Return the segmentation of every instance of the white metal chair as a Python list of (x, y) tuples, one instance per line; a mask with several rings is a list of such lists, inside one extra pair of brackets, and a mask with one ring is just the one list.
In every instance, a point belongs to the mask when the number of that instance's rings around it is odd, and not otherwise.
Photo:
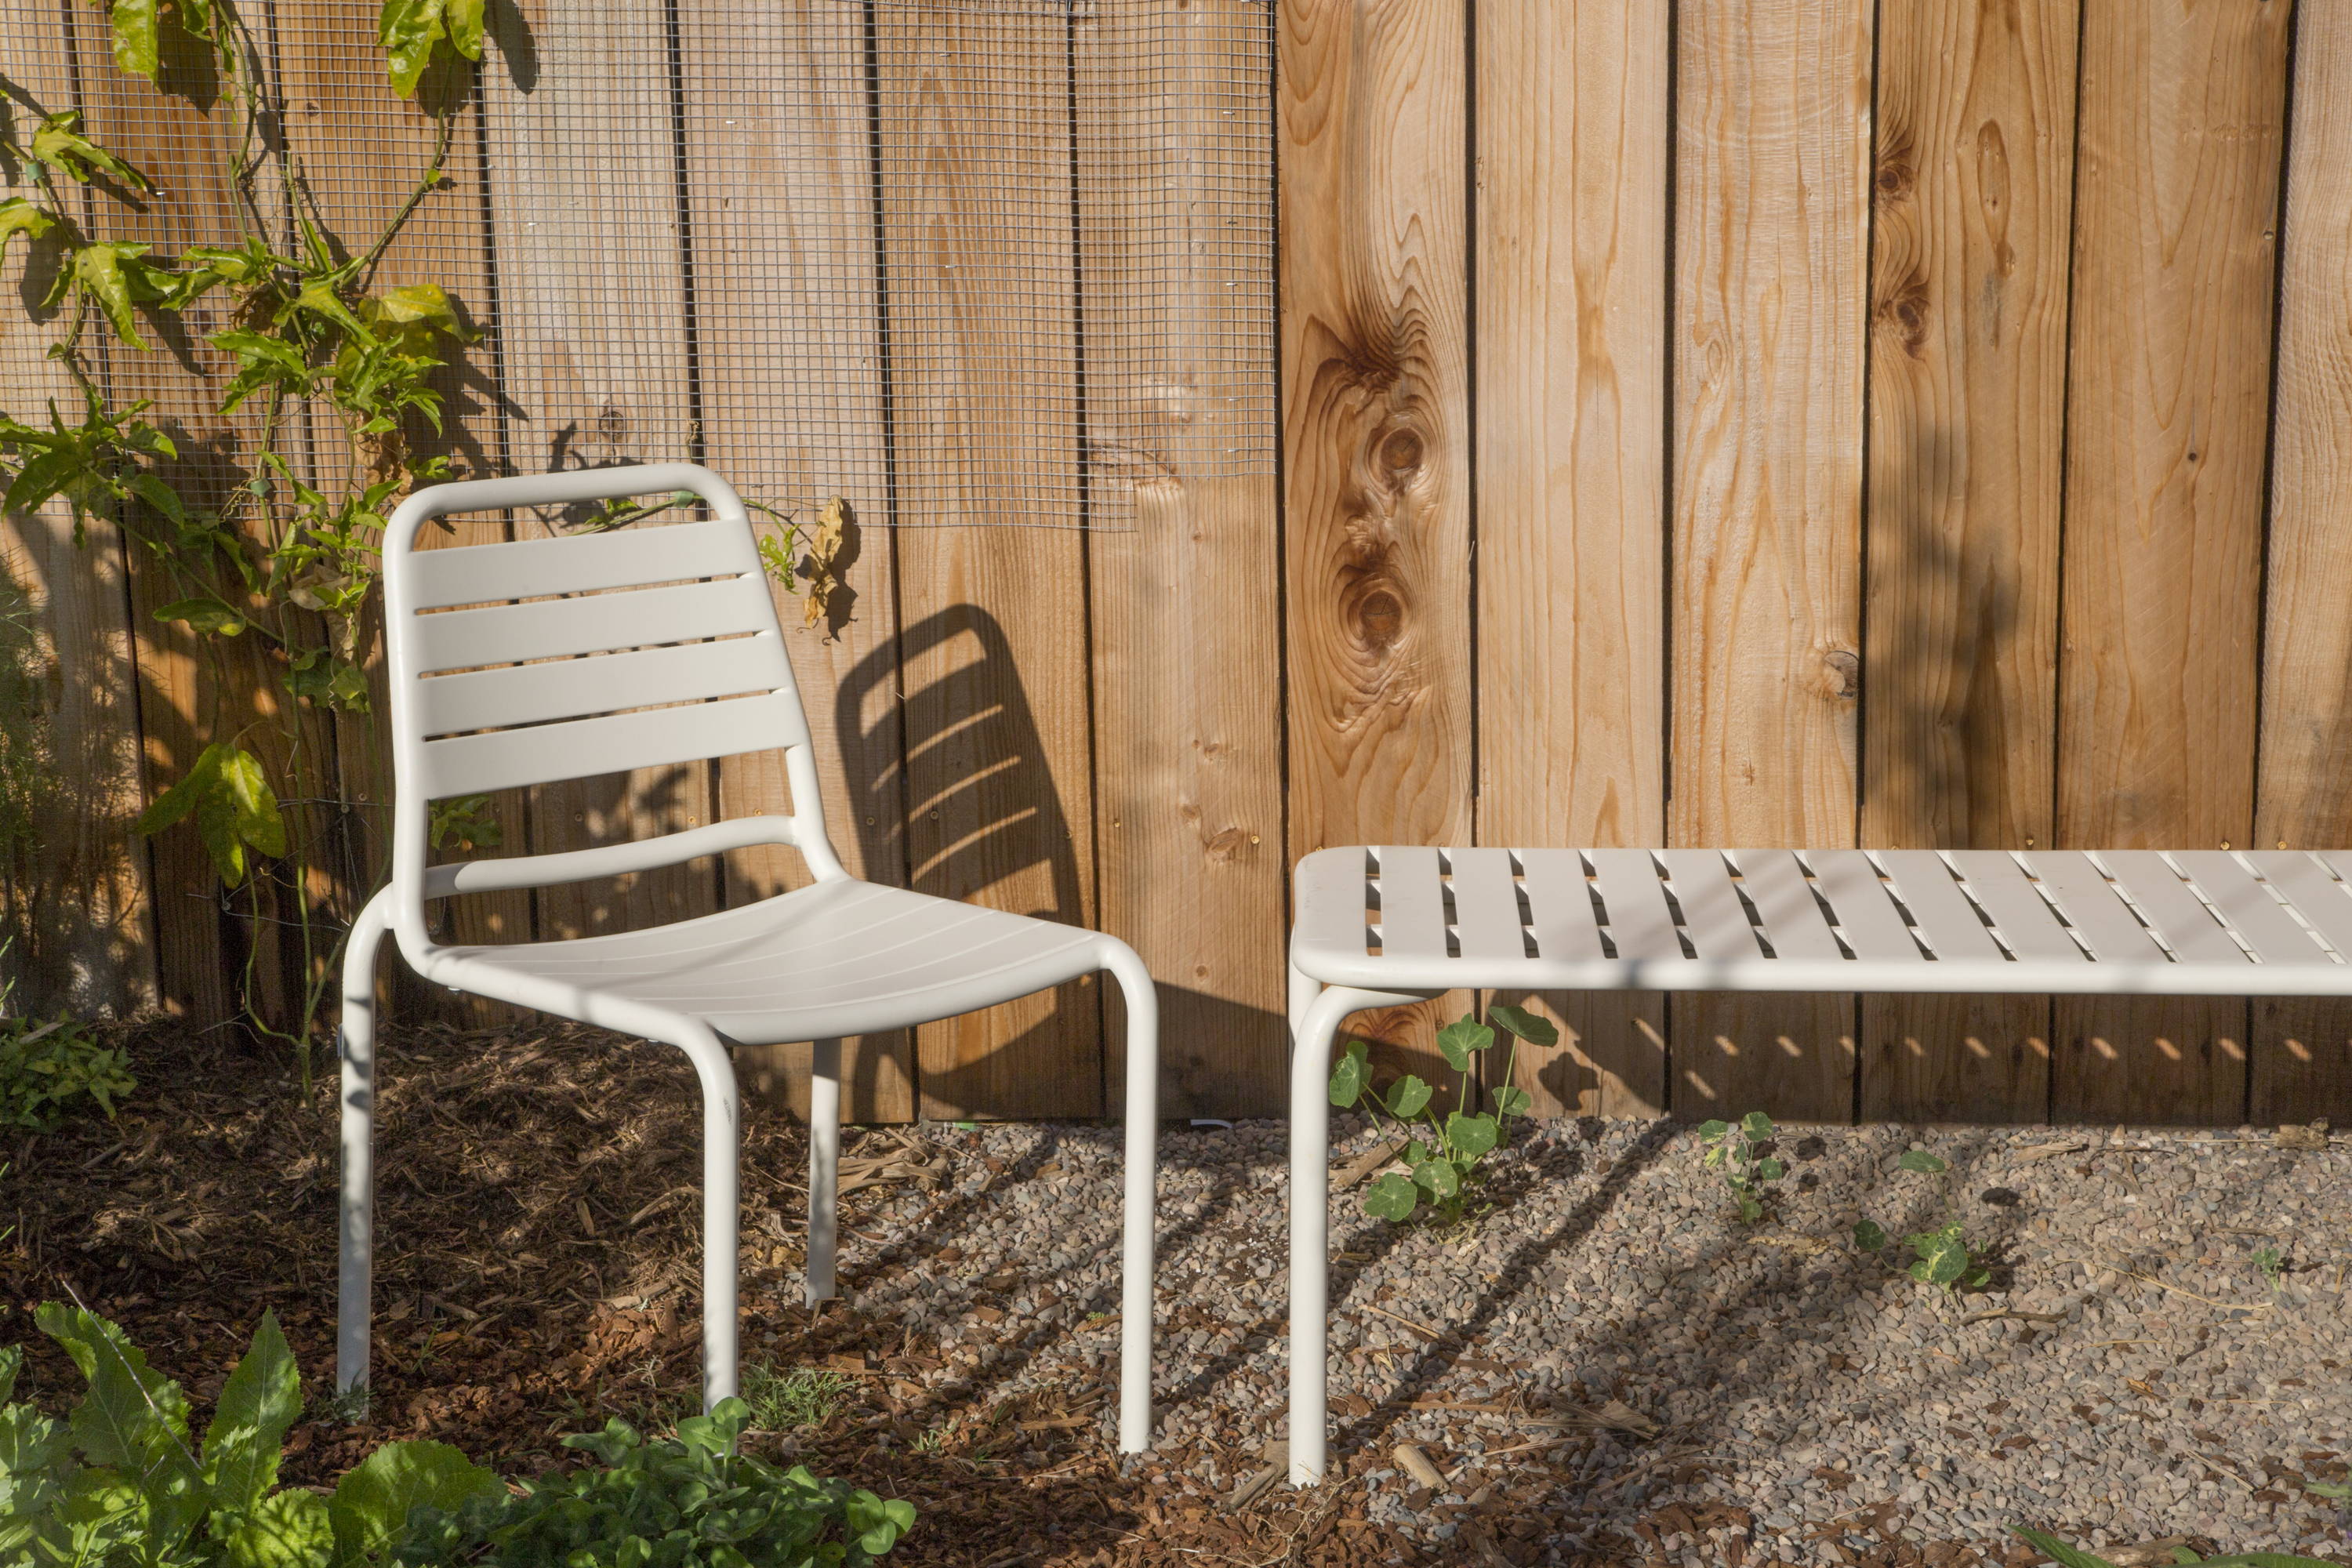
[(2352, 994), (2352, 852), (2321, 852), (1552, 848), (1350, 847), (1318, 850), (1297, 864), (1288, 999), (1293, 1037), (1290, 1146), (1290, 1479), (1310, 1485), (1325, 1471), (1328, 1081), (1331, 1043), (1349, 1016), (1469, 988), (1514, 993), (1567, 990), (2291, 996)]
[[(1004, 1002), (1098, 970), (1117, 977), (1128, 1016), (1119, 1449), (1149, 1447), (1157, 1065), (1157, 999), (1148, 973), (1132, 950), (1108, 936), (852, 879), (826, 838), (811, 740), (743, 505), (727, 483), (702, 468), (670, 463), (433, 486), (407, 499), (387, 527), (383, 558), (395, 783), (392, 876), (354, 923), (344, 969), (338, 1388), (364, 1384), (370, 1359), (375, 958), (387, 929), (408, 963), (430, 983), (678, 1046), (695, 1066), (704, 1102), (704, 1401), (711, 1404), (737, 1391), (738, 1095), (728, 1045), (813, 1041), (806, 1293), (812, 1304), (834, 1294), (840, 1037), (908, 1026)], [(428, 866), (428, 802), (530, 784), (781, 748), (794, 814), (733, 818), (659, 837), (573, 851)], [(763, 842), (794, 846), (814, 883), (744, 907), (636, 932), (501, 945), (441, 945), (427, 932), (426, 901), (460, 893), (543, 886), (640, 871)], [(417, 552), (420, 527), (443, 515), (692, 490), (714, 513), (710, 521)]]

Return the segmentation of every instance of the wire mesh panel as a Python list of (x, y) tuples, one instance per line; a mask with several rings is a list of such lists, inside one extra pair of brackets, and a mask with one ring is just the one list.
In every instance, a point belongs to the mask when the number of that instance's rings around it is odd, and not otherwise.
[[(451, 449), (472, 468), (512, 472), (697, 455), (722, 464), (746, 494), (793, 512), (841, 494), (866, 523), (1127, 527), (1138, 478), (1273, 471), (1272, 7), (1259, 0), (773, 0), (751, 9), (707, 0), (550, 0), (498, 8), (478, 82), (443, 71), (405, 103), (386, 84), (372, 6), (331, 0), (277, 0), (265, 13), (273, 56), (258, 68), (283, 106), (282, 142), (235, 149), (197, 50), (164, 69), (161, 94), (112, 66), (100, 14), (40, 0), (0, 0), (0, 30), (20, 78), (66, 81), (95, 130), (163, 173), (156, 195), (103, 214), (108, 237), (152, 239), (159, 254), (255, 230), (295, 247), (306, 224), (342, 254), (362, 255), (414, 199), (414, 210), (374, 268), (374, 289), (439, 282), (482, 336), (448, 380)], [(225, 326), (198, 307), (163, 353), (110, 354), (111, 389), (203, 427), (201, 479), (215, 504), (243, 479), (234, 424), (211, 418), (203, 390), (225, 367), (202, 337)], [(1118, 171), (1116, 209), (1096, 208), (1090, 172)], [(347, 472), (333, 431), (318, 431), (321, 473)], [(38, 354), (37, 334), (12, 329), (0, 353)], [(431, 109), (450, 108), (446, 147)]]

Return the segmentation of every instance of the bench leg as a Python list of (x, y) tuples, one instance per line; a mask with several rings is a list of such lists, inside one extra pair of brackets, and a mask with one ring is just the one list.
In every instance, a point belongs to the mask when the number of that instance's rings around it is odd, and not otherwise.
[(693, 1021), (680, 1020), (665, 1037), (688, 1054), (698, 1078), (704, 1110), (703, 1405), (705, 1411), (738, 1393), (738, 1333), (740, 1103), (731, 1057), (715, 1033)]
[(1103, 965), (1119, 984), (1127, 1025), (1123, 1121), (1123, 1241), (1120, 1322), (1120, 1382), (1118, 1450), (1122, 1453), (1150, 1452), (1152, 1437), (1151, 1376), (1154, 1338), (1157, 1095), (1159, 1081), (1157, 990), (1142, 960), (1124, 944), (1106, 940), (1102, 951)]
[(841, 1042), (836, 1038), (813, 1042), (809, 1135), (807, 1232), (803, 1300), (810, 1308), (835, 1295)]
[(1302, 977), (1293, 969), (1294, 1045), (1291, 1067), (1289, 1149), (1289, 1302), (1290, 1405), (1288, 1429), (1289, 1480), (1296, 1485), (1313, 1485), (1324, 1477), (1328, 1444), (1327, 1368), (1328, 1157), (1328, 1085), (1331, 1048), (1340, 1025), (1352, 1014), (1368, 1008), (1403, 1005), (1425, 999), (1424, 994), (1384, 993), (1339, 987), (1325, 990), (1299, 1007)]
[(342, 1002), (338, 1040), (341, 1083), (339, 1270), (336, 1389), (346, 1394), (367, 1384), (371, 1360), (373, 1184), (372, 1146), (375, 1086), (375, 992), (377, 954), (387, 926), (390, 905), (387, 889), (371, 899), (350, 932), (341, 978)]

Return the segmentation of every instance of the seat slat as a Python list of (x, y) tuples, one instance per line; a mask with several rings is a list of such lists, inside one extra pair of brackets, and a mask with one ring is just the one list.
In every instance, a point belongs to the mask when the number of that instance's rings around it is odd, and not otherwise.
[(1733, 883), (1722, 851), (1711, 849), (1662, 849), (1659, 854), (1683, 912), (1685, 931), (1701, 959), (1721, 962), (1761, 957), (1760, 947)]
[(1553, 961), (1588, 962), (1604, 959), (1593, 900), (1581, 858), (1574, 849), (1529, 849), (1519, 852), (1530, 912), (1530, 923), (1539, 957)]
[(1870, 859), (1861, 851), (1849, 848), (1803, 851), (1847, 944), (1858, 958), (1868, 962), (1915, 964), (1927, 962)]
[(2287, 851), (2254, 852), (2249, 857), (2266, 879), (2284, 890), (2294, 906), (2338, 953), (2352, 959), (2352, 892), (2331, 873), (2331, 865), (2305, 852)]
[(1383, 953), (1413, 958), (1445, 957), (1448, 950), (1438, 850), (1430, 847), (1382, 847), (1376, 851), (1379, 864), (1380, 922)]
[(1369, 877), (1366, 851), (1359, 848), (1319, 850), (1300, 862), (1297, 873), (1296, 921), (1299, 943), (1304, 947), (1358, 954), (1370, 951)]
[(2219, 850), (2175, 852), (2171, 858), (2220, 911), (2230, 926), (2251, 944), (2262, 963), (2268, 964), (2308, 964), (2333, 969), (2336, 965), (2314, 937), (2287, 913), (2267, 888), (2230, 852)]
[(1991, 918), (1996, 933), (2019, 960), (2084, 963), (2088, 959), (2010, 853), (1992, 850), (1958, 850), (1948, 852), (1948, 858), (1962, 878), (1967, 889)]
[(411, 696), (418, 732), (430, 736), (592, 715), (669, 702), (704, 700), (791, 687), (791, 676), (778, 637), (763, 632), (752, 637), (472, 671), (424, 679), (415, 684)]
[(1749, 898), (1762, 922), (1764, 934), (1779, 959), (1836, 961), (1846, 958), (1821, 908), (1801, 862), (1792, 852), (1783, 849), (1732, 851)]
[(407, 556), (404, 568), (411, 607), (423, 609), (586, 592), (640, 584), (758, 573), (760, 563), (748, 531), (740, 521), (718, 520), (550, 538), (424, 551)]
[(2097, 858), (2116, 879), (2179, 959), (2227, 964), (2252, 962), (2161, 855), (2150, 850), (2101, 851)]
[(2024, 863), (2040, 879), (2098, 961), (2133, 963), (2164, 958), (2163, 948), (2141, 923), (2096, 865), (2081, 851), (2033, 851), (2022, 857)]
[(1523, 959), (1528, 953), (1508, 849), (1496, 847), (1456, 848), (1451, 852), (1456, 928), (1461, 956), (1476, 959)]
[(1941, 857), (1930, 849), (1875, 850), (1871, 856), (1890, 877), (1895, 893), (1908, 909), (1937, 962), (1969, 961), (2005, 962), (2005, 956)]
[(740, 698), (425, 742), (419, 747), (421, 792), (428, 798), (444, 799), (536, 784), (697, 761), (807, 742), (797, 703), (788, 693)]
[(423, 674), (776, 630), (774, 610), (764, 582), (754, 575), (712, 582), (416, 616), (408, 633), (415, 672)]
[(1647, 849), (1595, 849), (1587, 852), (1594, 868), (1608, 918), (1607, 932), (1621, 960), (1678, 960), (1685, 957), (1654, 861)]

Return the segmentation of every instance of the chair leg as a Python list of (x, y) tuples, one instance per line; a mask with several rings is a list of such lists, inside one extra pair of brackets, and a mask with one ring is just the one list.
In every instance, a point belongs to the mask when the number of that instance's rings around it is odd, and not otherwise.
[(697, 1025), (682, 1024), (669, 1041), (686, 1051), (696, 1070), (702, 1094), (704, 1112), (704, 1257), (703, 1260), (704, 1410), (738, 1392), (738, 1284), (740, 1241), (738, 1170), (740, 1149), (740, 1110), (737, 1083), (730, 1056), (714, 1033)]
[(338, 1329), (336, 1385), (339, 1394), (366, 1387), (371, 1358), (373, 1183), (372, 1142), (374, 1097), (376, 961), (390, 913), (387, 894), (380, 891), (366, 905), (350, 932), (342, 972), (342, 999), (338, 1040), (341, 1082)]
[(835, 1262), (837, 1240), (837, 1173), (839, 1154), (840, 1041), (836, 1038), (813, 1042), (809, 1127), (808, 1210), (804, 1302), (811, 1307), (835, 1295)]
[(1119, 944), (1106, 947), (1105, 966), (1119, 983), (1127, 1017), (1124, 1130), (1123, 1240), (1120, 1342), (1121, 1356), (1118, 1452), (1148, 1453), (1152, 1440), (1151, 1368), (1154, 1332), (1157, 1095), (1159, 1084), (1158, 1016), (1156, 990), (1147, 968), (1132, 951)]

